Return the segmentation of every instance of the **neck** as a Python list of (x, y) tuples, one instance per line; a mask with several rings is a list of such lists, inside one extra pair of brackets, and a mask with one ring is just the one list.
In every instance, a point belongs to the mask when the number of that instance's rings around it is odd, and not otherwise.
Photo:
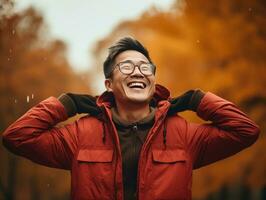
[(138, 104), (134, 103), (130, 104), (124, 104), (116, 103), (116, 110), (120, 118), (130, 123), (133, 123), (138, 121), (144, 118), (149, 115), (150, 111), (150, 109), (149, 104), (145, 103), (146, 104)]

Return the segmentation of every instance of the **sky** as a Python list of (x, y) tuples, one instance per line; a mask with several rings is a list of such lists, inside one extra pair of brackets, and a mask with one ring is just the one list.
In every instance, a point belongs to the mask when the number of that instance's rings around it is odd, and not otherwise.
[(158, 9), (167, 10), (175, 0), (15, 0), (16, 10), (22, 10), (30, 6), (35, 7), (44, 17), (46, 24), (48, 25), (51, 37), (63, 40), (67, 45), (68, 49), (67, 56), (70, 63), (74, 68), (75, 71), (79, 72), (84, 70), (88, 70), (92, 62), (92, 56), (91, 52), (96, 42), (101, 39), (106, 37), (113, 29), (117, 25), (122, 21), (138, 18), (141, 14), (152, 6), (156, 6)]

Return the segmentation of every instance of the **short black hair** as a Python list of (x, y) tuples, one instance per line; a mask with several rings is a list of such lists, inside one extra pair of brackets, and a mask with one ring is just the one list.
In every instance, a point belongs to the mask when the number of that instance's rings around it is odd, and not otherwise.
[(103, 69), (105, 77), (106, 78), (110, 78), (111, 75), (113, 70), (113, 66), (112, 66), (117, 55), (124, 51), (129, 50), (133, 50), (137, 51), (141, 53), (148, 59), (150, 63), (152, 63), (148, 50), (137, 40), (131, 37), (124, 37), (116, 42), (115, 44), (110, 47), (109, 48), (109, 53), (105, 61), (104, 60)]

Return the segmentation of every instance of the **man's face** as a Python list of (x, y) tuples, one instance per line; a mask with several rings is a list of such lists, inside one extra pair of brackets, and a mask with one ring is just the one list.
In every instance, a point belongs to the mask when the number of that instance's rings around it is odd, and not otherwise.
[(153, 96), (155, 89), (155, 78), (154, 74), (147, 76), (143, 75), (140, 71), (136, 66), (132, 74), (126, 75), (122, 73), (116, 65), (119, 63), (127, 61), (134, 63), (136, 65), (143, 63), (149, 63), (149, 60), (141, 53), (137, 51), (132, 50), (128, 50), (121, 53), (116, 56), (114, 66), (116, 66), (113, 71), (112, 78), (105, 80), (105, 85), (108, 91), (112, 91), (117, 103), (125, 103), (130, 102), (143, 104), (144, 103), (148, 104)]

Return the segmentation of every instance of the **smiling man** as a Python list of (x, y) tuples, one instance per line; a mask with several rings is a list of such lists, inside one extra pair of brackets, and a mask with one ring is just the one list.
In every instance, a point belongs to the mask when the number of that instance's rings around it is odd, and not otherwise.
[[(116, 110), (119, 114), (123, 120), (130, 122), (135, 122), (147, 116), (150, 112), (150, 108), (149, 103), (151, 100), (155, 91), (155, 66), (141, 53), (135, 50), (126, 50), (117, 55), (114, 61), (114, 68), (110, 68), (113, 70), (111, 74), (106, 74), (107, 79), (105, 81), (105, 85), (108, 91), (113, 93), (116, 103)], [(109, 68), (108, 59), (105, 63), (105, 68)]]
[[(107, 200), (116, 199), (120, 200), (187, 199), (191, 199), (192, 170), (204, 166), (232, 155), (253, 144), (259, 136), (259, 127), (232, 103), (210, 92), (204, 92), (200, 90), (190, 90), (178, 97), (172, 99), (168, 90), (164, 87), (155, 83), (155, 76), (156, 68), (151, 59), (148, 52), (141, 43), (132, 38), (127, 37), (122, 39), (109, 48), (109, 54), (104, 63), (104, 70), (106, 91), (96, 99), (90, 95), (69, 93), (63, 94), (58, 98), (50, 97), (41, 102), (8, 127), (3, 134), (3, 143), (11, 151), (38, 163), (51, 167), (66, 169), (71, 171), (71, 193), (72, 199), (81, 200), (90, 199)], [(200, 118), (213, 123), (195, 124), (187, 121), (177, 114), (186, 110), (194, 111)], [(73, 123), (59, 128), (54, 126), (59, 122), (63, 121), (77, 113), (90, 113)]]

